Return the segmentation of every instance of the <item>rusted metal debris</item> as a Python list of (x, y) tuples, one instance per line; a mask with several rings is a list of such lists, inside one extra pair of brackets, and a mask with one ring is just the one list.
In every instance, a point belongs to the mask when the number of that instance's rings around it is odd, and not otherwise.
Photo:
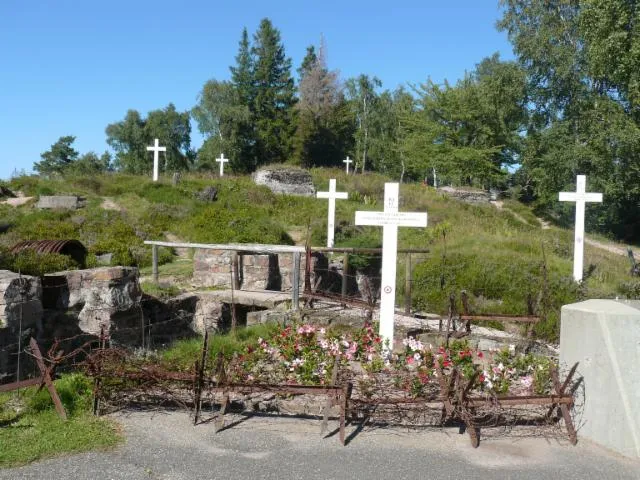
[(26, 250), (32, 250), (38, 253), (55, 253), (68, 256), (78, 263), (80, 266), (84, 266), (86, 262), (87, 250), (85, 246), (80, 241), (73, 239), (67, 239), (65, 240), (28, 240), (17, 243), (10, 250), (11, 253), (16, 254)]
[[(423, 426), (461, 425), (461, 433), (468, 432), (473, 447), (479, 447), (481, 428), (527, 425), (542, 429), (550, 427), (558, 429), (562, 418), (568, 437), (573, 445), (578, 441), (571, 414), (578, 382), (572, 381), (577, 369), (576, 363), (561, 384), (557, 370), (552, 371), (554, 392), (547, 395), (484, 395), (472, 394), (480, 386), (479, 371), (468, 379), (456, 368), (444, 371), (436, 360), (437, 382), (428, 382), (418, 396), (397, 387), (407, 380), (416, 379), (408, 373), (383, 373), (361, 375), (345, 368), (336, 368), (329, 385), (315, 386), (288, 384), (271, 384), (258, 382), (233, 383), (234, 359), (228, 361), (220, 354), (211, 368), (207, 367), (208, 341), (206, 336), (199, 360), (189, 372), (171, 371), (161, 365), (146, 363), (122, 349), (106, 348), (95, 350), (86, 360), (87, 372), (95, 378), (95, 396), (107, 405), (118, 405), (122, 408), (140, 402), (173, 403), (194, 411), (194, 423), (200, 423), (203, 398), (209, 399), (209, 403), (221, 397), (218, 410), (213, 418), (216, 431), (224, 427), (224, 417), (233, 397), (267, 393), (279, 396), (303, 395), (325, 397), (317, 403), (323, 413), (321, 432), (325, 431), (330, 409), (337, 406), (339, 410), (340, 440), (344, 445), (347, 420), (366, 422), (373, 419), (388, 424)], [(363, 386), (363, 382), (369, 382), (369, 387)]]
[[(0, 392), (7, 392), (31, 386), (39, 385), (39, 389), (46, 387), (52, 399), (57, 413), (63, 420), (67, 420), (66, 412), (55, 388), (53, 380), (58, 362), (53, 360), (48, 368), (46, 365), (40, 349), (35, 339), (31, 338), (29, 347), (32, 354), (40, 371), (41, 376), (33, 378), (2, 385), (0, 385)], [(60, 356), (55, 360), (59, 360), (62, 357)]]

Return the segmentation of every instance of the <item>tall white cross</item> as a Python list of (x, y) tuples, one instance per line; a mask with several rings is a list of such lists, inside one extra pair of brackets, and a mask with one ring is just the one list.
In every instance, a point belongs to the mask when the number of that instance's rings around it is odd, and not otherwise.
[(347, 158), (342, 162), (346, 164), (346, 170), (347, 176), (349, 173), (349, 165), (354, 162), (347, 156)]
[(573, 277), (576, 282), (582, 281), (583, 275), (584, 230), (585, 206), (586, 202), (602, 202), (603, 198), (602, 193), (586, 193), (586, 175), (577, 175), (576, 192), (559, 192), (559, 201), (565, 201), (576, 202), (575, 232)]
[(356, 211), (355, 218), (355, 225), (362, 225), (383, 226), (383, 232), (381, 296), (380, 311), (380, 335), (383, 340), (383, 345), (389, 345), (389, 350), (393, 350), (395, 301), (396, 268), (397, 252), (397, 235), (399, 226), (412, 227), (427, 227), (427, 212), (417, 212), (407, 213), (398, 211), (399, 195), (399, 183), (385, 183), (384, 198), (384, 212)]
[(224, 156), (225, 155), (221, 153), (220, 157), (216, 159), (216, 162), (220, 163), (220, 176), (222, 177), (224, 174), (224, 164), (230, 161), (228, 160), (230, 159), (225, 159)]
[(327, 242), (327, 247), (331, 248), (334, 246), (335, 214), (335, 199), (348, 199), (348, 192), (336, 192), (336, 179), (330, 179), (329, 184), (329, 192), (317, 192), (317, 198), (326, 198), (329, 200), (328, 213)]
[(166, 152), (166, 147), (159, 147), (159, 140), (156, 138), (154, 142), (154, 146), (147, 147), (147, 151), (153, 151), (154, 155), (153, 178), (154, 182), (158, 181), (159, 163), (159, 152)]

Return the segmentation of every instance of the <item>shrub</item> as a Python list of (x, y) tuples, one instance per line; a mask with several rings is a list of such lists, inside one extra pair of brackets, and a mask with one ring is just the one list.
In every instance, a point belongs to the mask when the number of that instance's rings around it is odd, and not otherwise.
[(70, 269), (77, 269), (78, 265), (74, 260), (67, 256), (55, 253), (39, 253), (32, 250), (25, 250), (13, 255), (4, 249), (0, 251), (0, 269), (5, 269), (15, 272), (19, 272), (25, 275), (38, 276)]

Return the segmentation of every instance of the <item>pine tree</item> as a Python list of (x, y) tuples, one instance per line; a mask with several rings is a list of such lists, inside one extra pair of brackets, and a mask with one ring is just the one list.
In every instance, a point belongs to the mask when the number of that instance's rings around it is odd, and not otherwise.
[(257, 163), (262, 164), (288, 161), (292, 152), (292, 140), (295, 129), (293, 107), (296, 102), (294, 81), (291, 75), (291, 59), (286, 57), (284, 48), (280, 38), (280, 32), (274, 27), (269, 19), (262, 19), (258, 30), (255, 34), (251, 54), (253, 58), (253, 86), (255, 94), (253, 98), (253, 115), (256, 132), (255, 152)]

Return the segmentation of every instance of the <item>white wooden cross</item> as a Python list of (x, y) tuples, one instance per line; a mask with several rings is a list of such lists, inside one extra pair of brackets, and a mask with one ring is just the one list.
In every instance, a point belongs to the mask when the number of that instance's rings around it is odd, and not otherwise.
[(327, 242), (327, 247), (331, 248), (334, 246), (335, 214), (335, 199), (348, 199), (348, 192), (336, 192), (336, 179), (330, 179), (329, 184), (329, 192), (317, 192), (317, 198), (326, 198), (329, 200), (328, 213)]
[(355, 225), (362, 225), (383, 226), (382, 269), (380, 315), (380, 335), (386, 350), (387, 340), (389, 350), (393, 350), (395, 301), (396, 268), (397, 252), (397, 235), (399, 226), (412, 227), (427, 227), (427, 212), (417, 212), (407, 213), (398, 211), (399, 195), (399, 183), (385, 183), (384, 200), (384, 212), (357, 211), (355, 215)]
[(147, 151), (153, 151), (154, 155), (153, 178), (154, 182), (158, 181), (159, 163), (159, 152), (166, 152), (166, 147), (159, 147), (159, 140), (156, 138), (154, 142), (154, 146), (147, 147)]
[(347, 156), (347, 158), (342, 162), (346, 164), (346, 173), (348, 176), (349, 172), (349, 165), (354, 162)]
[(577, 175), (576, 192), (559, 192), (559, 201), (565, 201), (576, 202), (575, 232), (573, 277), (576, 282), (582, 281), (583, 275), (584, 230), (585, 206), (586, 202), (602, 202), (603, 198), (602, 193), (586, 193), (586, 175)]
[(230, 159), (225, 159), (224, 156), (225, 155), (221, 153), (220, 157), (216, 159), (216, 162), (220, 163), (220, 176), (222, 177), (224, 174), (224, 164), (230, 161), (228, 160)]

